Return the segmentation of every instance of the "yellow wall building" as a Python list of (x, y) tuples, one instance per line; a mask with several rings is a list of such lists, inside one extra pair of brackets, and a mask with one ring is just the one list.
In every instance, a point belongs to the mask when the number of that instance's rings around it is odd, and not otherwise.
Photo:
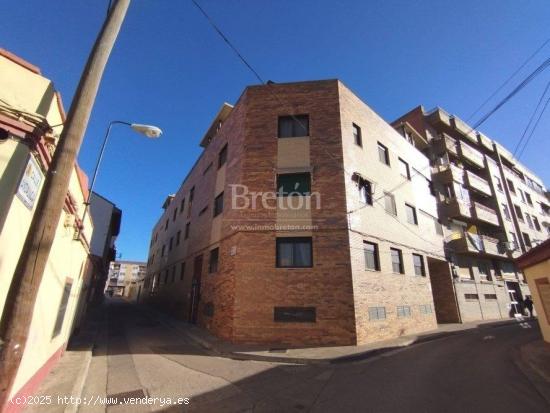
[[(42, 76), (39, 69), (7, 51), (0, 49), (0, 312), (4, 311), (7, 293), (37, 204), (56, 143), (63, 126), (49, 127), (64, 123), (65, 116), (62, 103), (50, 80)], [(87, 179), (84, 173), (75, 165), (64, 207), (35, 304), (33, 317), (26, 347), (11, 395), (27, 395), (33, 392), (65, 349), (69, 338), (85, 309), (85, 293), (89, 285), (90, 266), (88, 261), (89, 247), (93, 226), (88, 215), (84, 223), (80, 222), (87, 193)], [(75, 237), (75, 228), (82, 227), (81, 235)]]
[(522, 269), (529, 285), (536, 313), (543, 337), (546, 342), (550, 344), (550, 240), (548, 240), (519, 257), (517, 261), (518, 266)]

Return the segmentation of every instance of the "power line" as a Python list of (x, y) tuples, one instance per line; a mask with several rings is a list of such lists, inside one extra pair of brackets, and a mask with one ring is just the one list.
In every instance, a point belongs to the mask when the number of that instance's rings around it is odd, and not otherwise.
[(549, 81), (540, 97), (538, 102), (522, 134), (520, 139), (516, 145), (513, 152), (513, 154), (514, 158), (516, 154), (521, 145), (526, 134), (530, 127), (535, 116), (538, 111), (541, 104), (550, 86), (550, 81)]
[(480, 126), (491, 116), (520, 91), (535, 78), (547, 68), (550, 64), (550, 58), (548, 58), (532, 72), (517, 86), (492, 109), (477, 122), (471, 129), (471, 131), (475, 130)]
[(534, 53), (527, 58), (519, 68), (515, 71), (485, 100), (465, 121), (470, 121), (486, 104), (506, 86), (516, 74), (520, 72), (542, 49), (550, 42), (550, 38), (544, 41), (542, 45), (537, 48)]
[(521, 151), (518, 155), (518, 160), (520, 159), (524, 151), (528, 145), (530, 140), (534, 133), (542, 116), (550, 102), (550, 96), (546, 101), (544, 106), (538, 117), (536, 122), (533, 127), (530, 134), (527, 139)]

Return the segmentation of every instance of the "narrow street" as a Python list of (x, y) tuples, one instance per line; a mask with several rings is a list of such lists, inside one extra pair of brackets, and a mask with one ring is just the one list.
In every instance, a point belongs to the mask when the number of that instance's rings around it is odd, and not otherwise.
[[(485, 410), (547, 412), (550, 406), (514, 362), (516, 348), (541, 336), (535, 323), (514, 324), (482, 330), (474, 330), (446, 338), (420, 344), (379, 357), (356, 362), (331, 365), (296, 365), (251, 361), (241, 361), (218, 357), (197, 345), (180, 330), (172, 329), (157, 315), (137, 306), (113, 299), (107, 303), (107, 310), (99, 328), (99, 334), (82, 397), (91, 400), (98, 397), (147, 397), (158, 398), (154, 405), (81, 405), (78, 412), (117, 412), (162, 411), (238, 412), (245, 411), (276, 412), (302, 411), (325, 412), (337, 411), (346, 412), (366, 411), (387, 412), (420, 411), (429, 412), (457, 412)], [(189, 405), (167, 406), (168, 397), (173, 401), (179, 398), (189, 398)]]

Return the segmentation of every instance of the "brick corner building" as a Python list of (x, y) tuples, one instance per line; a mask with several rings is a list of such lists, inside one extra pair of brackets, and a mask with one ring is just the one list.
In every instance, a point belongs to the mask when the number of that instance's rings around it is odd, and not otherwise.
[(218, 336), (235, 343), (274, 344), (288, 346), (313, 345), (344, 345), (371, 342), (432, 329), (436, 326), (430, 282), (434, 270), (450, 275), (443, 248), (442, 230), (437, 218), (437, 207), (430, 180), (430, 161), (413, 143), (406, 140), (337, 79), (246, 87), (235, 106), (224, 104), (200, 142), (204, 150), (176, 193), (167, 197), (163, 205), (163, 213), (152, 232), (145, 289), (150, 301), (181, 318), (205, 327)]

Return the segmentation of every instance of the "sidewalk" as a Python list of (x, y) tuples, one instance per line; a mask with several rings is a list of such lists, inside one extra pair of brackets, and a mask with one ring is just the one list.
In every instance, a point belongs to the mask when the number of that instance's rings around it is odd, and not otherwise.
[(333, 364), (342, 363), (365, 359), (420, 343), (444, 338), (449, 336), (476, 329), (486, 329), (528, 321), (514, 319), (482, 321), (459, 324), (442, 324), (436, 329), (416, 335), (411, 335), (364, 345), (350, 346), (298, 348), (287, 349), (281, 348), (270, 348), (263, 346), (239, 345), (233, 344), (215, 337), (206, 330), (173, 318), (147, 305), (143, 310), (154, 316), (158, 321), (172, 328), (177, 329), (203, 347), (219, 356), (239, 360), (250, 360), (299, 364)]

